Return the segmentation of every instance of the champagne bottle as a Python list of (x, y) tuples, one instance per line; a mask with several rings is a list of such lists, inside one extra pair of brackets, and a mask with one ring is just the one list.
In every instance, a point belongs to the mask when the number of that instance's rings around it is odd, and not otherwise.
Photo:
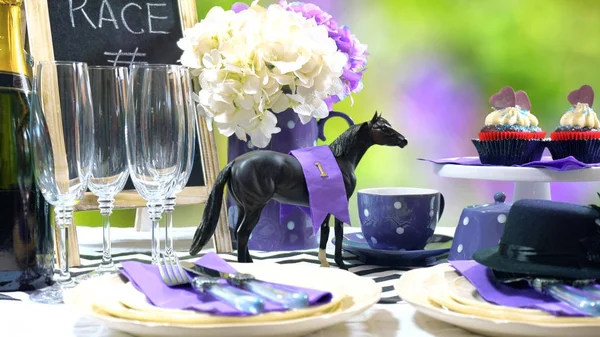
[(29, 142), (30, 106), (32, 62), (24, 49), (22, 10), (22, 0), (0, 0), (0, 291), (34, 290), (52, 284), (53, 264), (53, 240), (50, 219), (50, 208), (35, 185)]

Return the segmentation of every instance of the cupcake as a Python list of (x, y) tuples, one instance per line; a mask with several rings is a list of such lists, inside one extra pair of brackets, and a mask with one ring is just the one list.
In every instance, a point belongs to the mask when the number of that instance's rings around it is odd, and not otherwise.
[(538, 119), (530, 112), (531, 104), (527, 94), (523, 91), (515, 92), (512, 87), (507, 86), (490, 98), (490, 103), (494, 110), (485, 117), (485, 125), (480, 131), (477, 139), (473, 139), (473, 143), (477, 150), (482, 164), (511, 166), (523, 164), (541, 159), (545, 146), (544, 138), (547, 133), (538, 127)]
[(568, 96), (568, 100), (572, 106), (562, 116), (560, 120), (560, 124), (550, 136), (551, 141), (547, 144), (553, 159), (559, 159), (571, 156), (584, 163), (596, 163), (600, 162), (600, 123), (596, 114), (592, 107), (594, 96), (593, 89), (588, 85), (583, 85), (577, 90), (572, 91)]

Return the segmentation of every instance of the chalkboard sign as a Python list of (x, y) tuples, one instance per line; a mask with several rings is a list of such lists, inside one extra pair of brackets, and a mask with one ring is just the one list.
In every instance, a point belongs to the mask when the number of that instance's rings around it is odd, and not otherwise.
[(167, 64), (176, 64), (182, 52), (175, 43), (183, 36), (177, 0), (152, 0), (142, 1), (120, 0), (51, 0), (48, 7), (52, 32), (55, 59), (86, 62), (90, 65), (122, 65), (127, 66), (134, 63)]
[[(47, 60), (57, 60), (86, 62), (90, 65), (109, 65), (128, 66), (132, 64), (177, 64), (182, 52), (177, 46), (177, 42), (183, 35), (183, 30), (192, 26), (198, 22), (195, 0), (25, 0), (28, 40), (31, 54), (36, 61)], [(199, 119), (198, 135), (199, 141), (196, 145), (194, 165), (188, 185), (178, 196), (177, 205), (205, 203), (219, 170), (214, 135), (208, 129), (204, 119)], [(125, 190), (116, 196), (115, 208), (131, 208), (144, 207), (146, 202), (135, 192), (133, 184), (129, 180)], [(215, 236), (215, 246), (218, 251), (232, 251), (225, 207), (222, 207), (219, 224)], [(97, 210), (97, 198), (88, 192), (83, 200), (76, 206), (76, 210)]]

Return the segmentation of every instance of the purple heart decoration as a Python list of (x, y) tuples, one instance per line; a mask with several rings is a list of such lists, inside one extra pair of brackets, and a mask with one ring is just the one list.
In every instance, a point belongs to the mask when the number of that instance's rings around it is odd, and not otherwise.
[(531, 110), (531, 103), (528, 96), (526, 92), (522, 90), (520, 90), (515, 93), (515, 104), (526, 110)]
[(592, 87), (588, 85), (583, 85), (578, 89), (571, 92), (568, 96), (568, 100), (573, 106), (579, 103), (583, 103), (587, 104), (591, 107), (593, 103), (594, 97), (594, 93)]
[(509, 107), (514, 107), (516, 99), (514, 90), (511, 86), (506, 86), (497, 93), (491, 96), (489, 102), (492, 107), (497, 110), (503, 109)]

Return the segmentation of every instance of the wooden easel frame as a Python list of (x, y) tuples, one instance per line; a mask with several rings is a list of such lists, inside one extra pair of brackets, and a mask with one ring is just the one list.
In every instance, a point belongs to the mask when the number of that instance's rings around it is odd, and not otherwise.
[[(200, 142), (201, 160), (203, 167), (205, 186), (186, 187), (178, 196), (177, 205), (205, 204), (212, 187), (219, 172), (219, 167), (215, 137), (208, 127), (204, 118), (198, 115), (198, 122), (197, 135)], [(24, 0), (28, 34), (29, 40), (30, 52), (35, 61), (48, 60), (54, 60), (54, 52), (48, 6), (48, 0)], [(217, 229), (213, 238), (215, 248), (217, 252), (228, 252), (233, 251), (227, 217), (227, 208), (223, 200)], [(196, 0), (178, 0), (179, 12), (183, 30), (190, 28), (198, 22)], [(145, 207), (146, 203), (144, 199), (140, 197), (134, 189), (122, 192), (115, 197), (115, 209), (127, 209)], [(74, 266), (80, 265), (79, 247), (77, 237), (76, 226), (71, 226), (69, 230), (69, 265)], [(88, 192), (76, 207), (76, 211), (98, 210), (97, 197)], [(58, 231), (55, 226), (55, 238), (58, 237)]]

